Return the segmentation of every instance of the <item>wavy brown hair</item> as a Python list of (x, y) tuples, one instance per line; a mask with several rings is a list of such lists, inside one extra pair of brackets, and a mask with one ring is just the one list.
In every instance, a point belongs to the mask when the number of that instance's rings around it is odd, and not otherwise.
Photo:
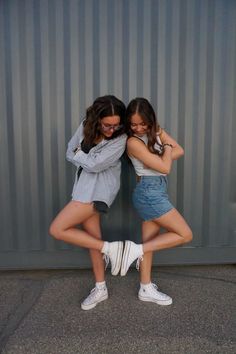
[[(101, 135), (101, 119), (110, 116), (118, 115), (120, 118), (120, 125), (124, 126), (125, 116), (125, 111), (126, 111), (124, 103), (113, 95), (105, 95), (107, 96), (98, 97), (93, 103), (86, 111), (86, 117), (84, 121), (84, 142), (87, 144), (93, 144), (96, 139)], [(124, 133), (124, 128), (117, 130), (113, 133), (112, 138), (114, 138)]]
[(132, 131), (131, 126), (131, 119), (134, 114), (139, 114), (142, 119), (144, 123), (146, 123), (149, 129), (147, 133), (148, 140), (148, 144), (147, 145), (150, 152), (155, 153), (159, 155), (163, 154), (161, 153), (155, 149), (154, 145), (157, 143), (158, 145), (157, 138), (157, 133), (161, 132), (161, 128), (157, 120), (156, 115), (153, 108), (147, 99), (143, 98), (136, 98), (132, 100), (131, 100), (127, 108), (126, 113), (126, 129), (129, 137), (135, 135)]

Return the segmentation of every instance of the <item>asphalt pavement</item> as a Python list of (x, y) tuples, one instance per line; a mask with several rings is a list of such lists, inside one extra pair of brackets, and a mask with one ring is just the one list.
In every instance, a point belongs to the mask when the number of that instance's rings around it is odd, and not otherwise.
[(218, 354), (236, 354), (236, 265), (219, 265), (217, 266), (190, 266), (154, 267), (153, 272), (153, 282), (157, 283), (160, 289), (170, 295), (173, 299), (173, 304), (169, 306), (160, 306), (152, 303), (142, 302), (137, 298), (139, 279), (138, 271), (131, 269), (125, 277), (112, 277), (108, 268), (106, 280), (109, 292), (109, 299), (90, 311), (83, 311), (80, 307), (80, 303), (94, 286), (92, 270), (74, 270), (0, 271), (0, 353), (7, 354), (114, 354), (144, 353), (179, 354), (203, 354), (207, 353)]

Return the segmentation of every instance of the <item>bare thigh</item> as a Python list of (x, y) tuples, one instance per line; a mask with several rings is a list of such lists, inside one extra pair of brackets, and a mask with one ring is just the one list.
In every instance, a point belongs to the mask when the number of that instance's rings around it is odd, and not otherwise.
[(83, 203), (75, 201), (70, 201), (59, 213), (53, 221), (50, 227), (50, 233), (54, 234), (54, 231), (61, 230), (66, 230), (72, 227), (74, 227), (83, 223), (89, 218), (97, 213), (94, 210), (94, 208), (92, 203)]
[(84, 230), (90, 234), (90, 235), (95, 237), (99, 239), (101, 239), (102, 238), (100, 222), (100, 214), (96, 212), (95, 214), (90, 217), (85, 221), (82, 223)]
[(156, 222), (152, 221), (144, 221), (142, 224), (142, 238), (143, 242), (145, 242), (154, 238), (157, 236), (160, 230), (160, 227)]
[(156, 224), (170, 232), (173, 232), (185, 238), (187, 242), (188, 241), (191, 241), (192, 237), (192, 232), (190, 228), (183, 217), (176, 209), (173, 209), (168, 212), (160, 217), (153, 220)]

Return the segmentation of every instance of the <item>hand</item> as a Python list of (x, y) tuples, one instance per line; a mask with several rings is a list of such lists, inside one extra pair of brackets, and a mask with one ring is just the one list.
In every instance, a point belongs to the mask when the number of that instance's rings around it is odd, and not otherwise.
[(173, 148), (172, 144), (166, 143), (164, 143), (163, 146), (164, 153), (166, 153), (169, 149), (169, 152), (172, 156), (172, 152)]
[(164, 149), (166, 147), (171, 147), (169, 148), (173, 149), (173, 145), (169, 143), (164, 143), (163, 145)]

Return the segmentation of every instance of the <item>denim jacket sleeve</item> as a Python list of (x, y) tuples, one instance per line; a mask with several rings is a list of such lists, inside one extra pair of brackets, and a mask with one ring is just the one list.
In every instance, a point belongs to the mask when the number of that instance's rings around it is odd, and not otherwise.
[(85, 171), (97, 173), (107, 169), (113, 165), (117, 163), (117, 162), (124, 152), (125, 151), (127, 136), (124, 134), (120, 136), (113, 139), (104, 141), (99, 144), (95, 147), (87, 154), (80, 150), (74, 155), (72, 162), (78, 167), (82, 167)]

